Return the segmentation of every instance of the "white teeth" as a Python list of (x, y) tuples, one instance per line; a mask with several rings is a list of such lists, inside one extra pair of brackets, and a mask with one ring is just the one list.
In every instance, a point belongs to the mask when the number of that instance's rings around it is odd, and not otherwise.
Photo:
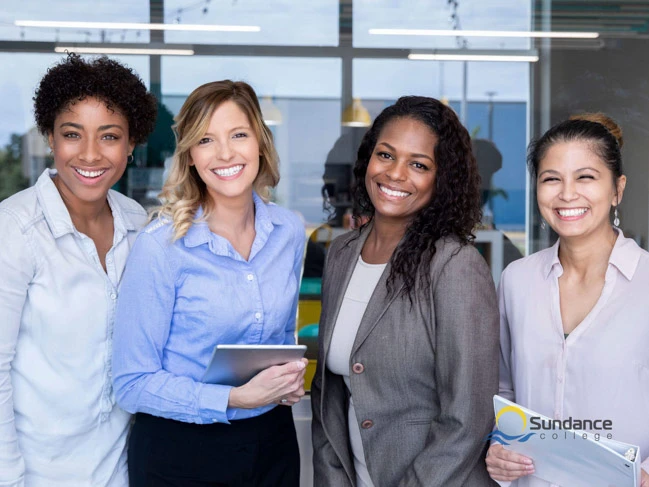
[(564, 209), (558, 210), (558, 213), (563, 217), (570, 217), (583, 215), (587, 210), (587, 208), (579, 208), (577, 209)]
[(237, 165), (226, 169), (214, 169), (213, 172), (219, 176), (224, 177), (229, 177), (235, 175), (240, 172), (243, 168), (245, 166), (241, 165)]
[(78, 168), (74, 168), (76, 172), (83, 176), (87, 178), (95, 178), (100, 176), (106, 172), (106, 170), (92, 171), (86, 171)]
[(392, 190), (381, 185), (379, 185), (380, 190), (386, 194), (390, 196), (399, 197), (405, 197), (411, 194), (407, 192), (397, 191)]

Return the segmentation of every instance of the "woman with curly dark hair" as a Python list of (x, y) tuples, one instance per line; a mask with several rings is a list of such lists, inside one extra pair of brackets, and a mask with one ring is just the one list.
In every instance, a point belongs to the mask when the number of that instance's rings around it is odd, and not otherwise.
[(492, 485), (483, 462), (487, 435), (493, 424), (492, 396), (498, 390), (498, 310), (493, 281), (486, 262), (471, 244), (473, 230), (480, 220), (479, 177), (468, 133), (451, 109), (433, 98), (403, 97), (379, 115), (361, 143), (355, 168), (354, 216), (369, 218), (369, 223), (335, 240), (330, 247), (324, 272), (318, 367), (312, 384), (313, 434), (315, 486), (475, 486)]
[(34, 186), (3, 201), (0, 205), (0, 227), (3, 239), (0, 255), (0, 415), (0, 485), (42, 487), (97, 486), (128, 486), (125, 448), (130, 416), (115, 405), (111, 376), (113, 322), (119, 284), (129, 251), (147, 216), (143, 208), (134, 201), (110, 189), (121, 178), (135, 145), (144, 142), (155, 125), (156, 101), (133, 70), (105, 57), (89, 61), (72, 54), (48, 71), (37, 88), (34, 103), (36, 123), (52, 149), (55, 169), (46, 169)]

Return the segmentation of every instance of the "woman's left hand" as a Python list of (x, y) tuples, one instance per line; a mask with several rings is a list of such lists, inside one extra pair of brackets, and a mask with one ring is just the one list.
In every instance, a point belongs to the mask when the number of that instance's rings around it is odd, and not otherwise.
[(649, 487), (649, 473), (648, 473), (643, 469), (641, 467), (641, 487)]

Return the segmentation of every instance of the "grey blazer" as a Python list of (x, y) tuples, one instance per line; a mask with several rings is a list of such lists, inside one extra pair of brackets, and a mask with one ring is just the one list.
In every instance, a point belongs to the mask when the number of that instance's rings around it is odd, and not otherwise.
[[(351, 389), (369, 473), (376, 487), (406, 486), (467, 487), (496, 485), (488, 475), (484, 460), (487, 444), (484, 439), (493, 427), (492, 396), (498, 392), (499, 316), (494, 284), (486, 262), (472, 245), (462, 246), (455, 238), (439, 240), (430, 268), (431, 287), (418, 291), (412, 307), (407, 297), (388, 295), (385, 284), (391, 268), (389, 262), (367, 306), (354, 343), (350, 359)], [(328, 251), (323, 280), (318, 363), (311, 391), (313, 415), (314, 486), (355, 486), (356, 480), (348, 435), (347, 412), (349, 393), (341, 377), (328, 371), (325, 364), (333, 330), (344, 294), (369, 231), (367, 227), (356, 240), (357, 232), (351, 232), (336, 239)]]

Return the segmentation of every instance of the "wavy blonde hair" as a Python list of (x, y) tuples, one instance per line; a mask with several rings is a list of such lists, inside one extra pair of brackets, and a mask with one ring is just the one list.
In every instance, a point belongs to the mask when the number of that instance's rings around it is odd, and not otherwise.
[(213, 201), (208, 195), (207, 187), (191, 162), (190, 149), (198, 144), (208, 129), (212, 115), (221, 104), (227, 101), (233, 101), (246, 115), (257, 137), (260, 152), (259, 171), (253, 183), (253, 189), (267, 203), (271, 189), (279, 183), (279, 159), (273, 141), (273, 136), (263, 119), (258, 99), (251, 86), (241, 81), (222, 80), (205, 84), (197, 88), (191, 93), (174, 119), (175, 123), (172, 127), (176, 138), (176, 148), (170, 173), (159, 195), (162, 205), (156, 209), (157, 218), (167, 218), (172, 221), (174, 229), (174, 240), (184, 237), (194, 222), (197, 210), (202, 205), (204, 210), (203, 219), (207, 218), (213, 210)]

